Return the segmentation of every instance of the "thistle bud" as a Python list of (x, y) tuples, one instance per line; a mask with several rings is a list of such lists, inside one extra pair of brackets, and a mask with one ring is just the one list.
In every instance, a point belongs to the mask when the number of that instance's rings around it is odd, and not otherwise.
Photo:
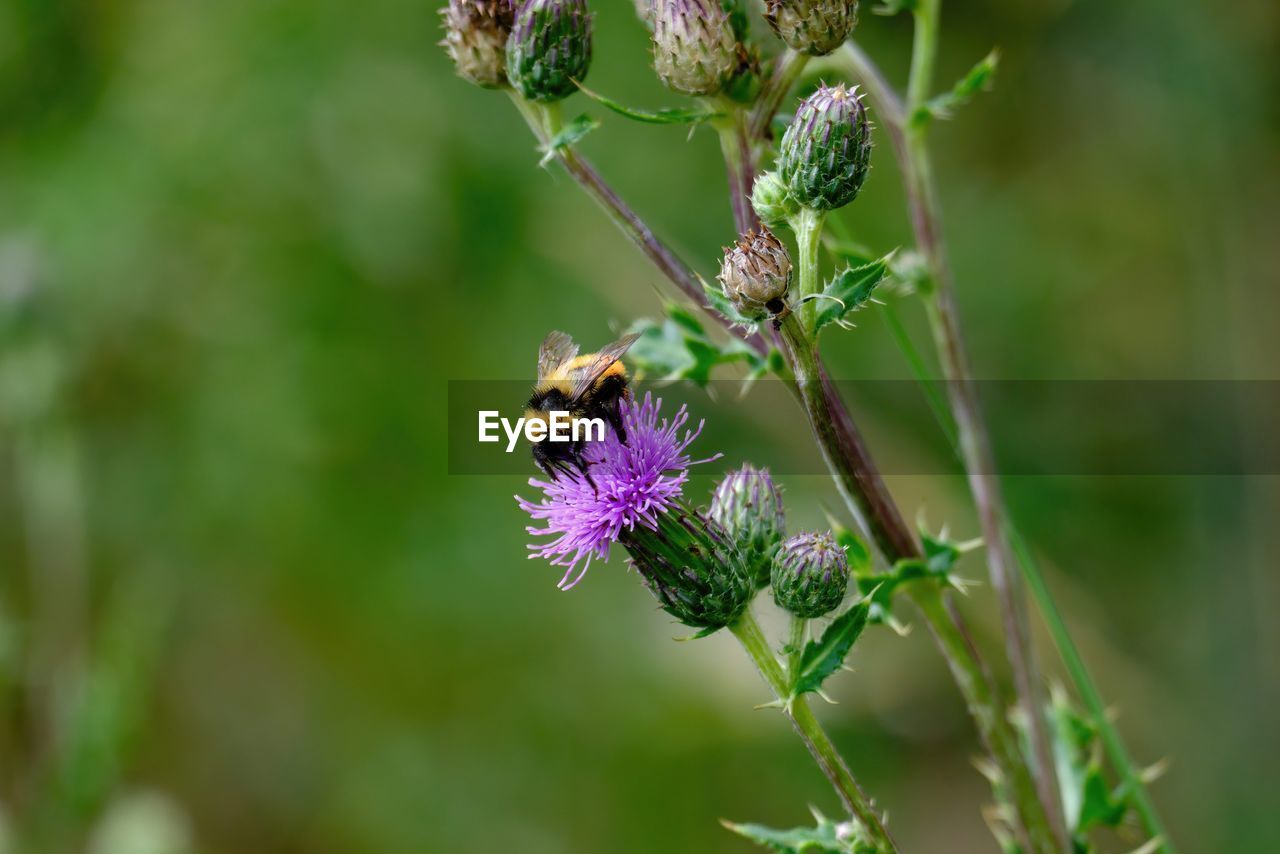
[(690, 95), (713, 95), (721, 92), (733, 76), (738, 66), (737, 46), (729, 16), (718, 0), (654, 0), (652, 7), (654, 65), (658, 76), (668, 88)]
[(790, 285), (792, 266), (786, 247), (767, 227), (762, 226), (759, 232), (750, 231), (726, 250), (719, 279), (724, 293), (744, 317), (757, 321), (786, 313), (785, 299)]
[(785, 541), (776, 553), (771, 578), (774, 598), (779, 606), (796, 615), (805, 618), (815, 618), (827, 613), (839, 606), (844, 597), (848, 581), (848, 568), (846, 555), (829, 534), (802, 533)]
[(798, 212), (799, 207), (786, 185), (778, 176), (776, 172), (767, 172), (756, 178), (753, 186), (751, 200), (755, 212), (763, 224), (773, 230), (784, 225)]
[(498, 88), (506, 84), (505, 48), (513, 23), (514, 14), (511, 0), (450, 0), (449, 5), (439, 11), (444, 20), (445, 38), (440, 42), (454, 62), (458, 75), (477, 85), (487, 88)]
[(585, 78), (592, 59), (591, 17), (587, 10), (586, 0), (525, 0), (516, 12), (513, 29), (507, 45), (506, 68), (509, 79), (525, 99), (545, 103), (561, 100), (576, 91), (575, 82)]
[(821, 56), (833, 52), (847, 39), (857, 22), (857, 0), (766, 0), (765, 17), (771, 27), (784, 42), (794, 50), (814, 56)]
[(745, 464), (742, 468), (730, 473), (716, 486), (707, 515), (728, 533), (742, 555), (748, 571), (757, 589), (769, 586), (774, 554), (785, 533), (785, 518), (780, 488), (774, 483), (768, 471)]
[(656, 530), (639, 524), (621, 533), (618, 540), (627, 548), (632, 563), (662, 608), (686, 625), (704, 629), (718, 629), (731, 623), (739, 617), (750, 602), (754, 589), (741, 555), (723, 529), (696, 512), (679, 505), (657, 516)]
[(783, 136), (779, 156), (779, 174), (798, 203), (811, 209), (826, 211), (844, 207), (856, 197), (867, 175), (871, 149), (870, 127), (865, 109), (857, 92), (840, 85), (834, 87), (822, 86), (803, 102)]

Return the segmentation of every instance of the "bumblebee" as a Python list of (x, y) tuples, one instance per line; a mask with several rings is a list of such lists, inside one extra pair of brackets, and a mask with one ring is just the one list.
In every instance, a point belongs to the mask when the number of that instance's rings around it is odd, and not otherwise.
[[(638, 334), (628, 335), (594, 353), (578, 355), (578, 347), (568, 335), (554, 330), (545, 339), (539, 349), (537, 364), (537, 382), (526, 405), (525, 421), (541, 420), (548, 423), (551, 412), (568, 412), (572, 418), (599, 418), (611, 427), (622, 442), (626, 439), (619, 406), (623, 399), (631, 400), (626, 371), (620, 359), (638, 338)], [(592, 483), (583, 454), (583, 440), (552, 442), (549, 437), (532, 444), (532, 455), (535, 463), (554, 481), (562, 473), (580, 472), (588, 483)]]

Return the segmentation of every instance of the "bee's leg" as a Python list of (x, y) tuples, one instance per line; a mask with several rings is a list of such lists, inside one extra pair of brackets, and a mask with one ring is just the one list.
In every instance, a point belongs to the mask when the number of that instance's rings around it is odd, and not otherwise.
[(616, 434), (620, 442), (625, 444), (626, 440), (626, 433), (621, 414), (620, 408), (616, 403), (606, 410), (606, 419)]
[(594, 492), (598, 492), (598, 488), (589, 471), (589, 463), (582, 454), (580, 448), (574, 452), (572, 459), (574, 464), (584, 480), (590, 485)]

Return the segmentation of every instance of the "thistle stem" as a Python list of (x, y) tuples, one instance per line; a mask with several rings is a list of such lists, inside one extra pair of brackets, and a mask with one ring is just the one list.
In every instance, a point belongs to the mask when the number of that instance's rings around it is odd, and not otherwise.
[(973, 388), (971, 368), (960, 328), (951, 270), (940, 232), (940, 216), (925, 136), (926, 121), (922, 120), (931, 85), (937, 48), (940, 0), (920, 0), (914, 10), (915, 29), (907, 94), (904, 177), (913, 227), (919, 247), (928, 264), (931, 282), (926, 298), (936, 348), (947, 378), (950, 403), (956, 422), (960, 447), (986, 545), (989, 572), (1000, 606), (1007, 654), (1014, 677), (1015, 688), (1027, 720), (1033, 774), (1039, 795), (1059, 849), (1070, 850), (1071, 842), (1064, 818), (1047, 721), (1047, 706), (1031, 635), (1027, 602), (1004, 531), (1003, 521), (1007, 516), (983, 415)]
[(787, 671), (793, 681), (797, 678), (801, 662), (803, 649), (806, 639), (808, 620), (802, 616), (792, 614), (790, 624), (790, 634), (788, 644), (788, 664)]
[[(797, 238), (798, 294), (800, 301), (819, 292), (819, 254), (821, 234), (825, 213), (802, 206), (790, 224)], [(815, 301), (811, 300), (800, 307), (806, 333), (812, 333), (816, 311)]]
[[(958, 614), (944, 607), (941, 593), (935, 590), (932, 594), (913, 593), (912, 598), (925, 617), (964, 697), (986, 747), (1003, 773), (1029, 839), (1036, 838), (1032, 828), (1046, 826), (1035, 788), (1017, 748), (1016, 740), (975, 647), (969, 641)], [(782, 320), (780, 331), (788, 362), (792, 367), (803, 405), (838, 490), (861, 519), (875, 518), (866, 502), (866, 490), (857, 488), (859, 472), (848, 469), (846, 459), (831, 450), (838, 445), (835, 425), (822, 395), (815, 349), (793, 313)], [(891, 561), (920, 555), (914, 542), (906, 553), (882, 532), (876, 542)], [(1054, 850), (1050, 847), (1032, 850)]]
[(1003, 713), (1003, 705), (992, 688), (993, 684), (955, 610), (946, 600), (938, 583), (912, 584), (908, 594), (924, 617), (944, 655), (978, 728), (981, 739), (1000, 770), (1005, 795), (1014, 806), (1020, 820), (1013, 825), (1027, 850), (1038, 852), (1067, 851), (1072, 849), (1059, 849), (1045, 818), (1033, 777), (1021, 754), (1016, 733)]
[[(1074, 685), (1089, 709), (1106, 753), (1122, 782), (1128, 786), (1133, 797), (1134, 807), (1147, 833), (1160, 841), (1160, 850), (1174, 854), (1174, 848), (1138, 771), (1108, 713), (1100, 692), (1049, 590), (1032, 550), (1011, 519), (1005, 519), (1006, 534), (1028, 585)], [(939, 406), (938, 393), (919, 353), (895, 316), (890, 314), (891, 329), (918, 381), (923, 387), (943, 433), (958, 453), (958, 440), (954, 423), (947, 410)]]
[(750, 201), (754, 180), (754, 160), (748, 138), (746, 125), (748, 118), (740, 107), (735, 106), (730, 109), (728, 119), (717, 127), (728, 178), (730, 199), (735, 226), (740, 235), (758, 227), (759, 223)]
[[(727, 322), (708, 305), (697, 275), (674, 253), (622, 199), (585, 158), (581, 157), (571, 146), (559, 146), (553, 155), (564, 167), (568, 173), (598, 204), (610, 219), (681, 292), (710, 315), (728, 326)], [(559, 130), (560, 122), (556, 105), (545, 107), (530, 103), (511, 90), (511, 98), (542, 147), (546, 148)], [(759, 353), (767, 353), (767, 345), (756, 335), (747, 338), (747, 342)]]
[(790, 697), (790, 687), (785, 673), (775, 657), (765, 636), (749, 607), (738, 620), (729, 627), (774, 693), (776, 699), (782, 702), (795, 730), (851, 815), (861, 822), (879, 851), (896, 853), (897, 847), (877, 814), (823, 728), (814, 716), (805, 696)]
[(759, 139), (766, 136), (773, 118), (780, 108), (786, 96), (800, 78), (810, 60), (809, 56), (789, 48), (777, 59), (772, 73), (759, 94), (756, 104), (751, 114), (748, 129), (749, 139)]

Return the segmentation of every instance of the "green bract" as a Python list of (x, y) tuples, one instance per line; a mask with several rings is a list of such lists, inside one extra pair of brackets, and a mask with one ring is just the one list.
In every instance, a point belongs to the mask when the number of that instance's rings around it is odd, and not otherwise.
[(775, 600), (780, 607), (802, 618), (815, 618), (834, 610), (843, 601), (848, 581), (848, 567), (845, 552), (829, 534), (801, 533), (785, 541), (776, 553), (772, 571), (772, 586)]
[(799, 207), (789, 190), (776, 173), (771, 171), (763, 174), (756, 178), (752, 191), (751, 201), (755, 212), (763, 224), (772, 229), (778, 228), (786, 224), (796, 213)]
[(690, 509), (677, 506), (657, 516), (655, 530), (639, 524), (621, 533), (618, 540), (627, 550), (635, 567), (662, 608), (684, 624), (697, 628), (714, 630), (730, 624), (740, 616), (750, 601), (754, 589), (742, 556), (722, 527)]
[(868, 172), (871, 147), (870, 127), (865, 109), (857, 92), (840, 85), (834, 87), (822, 86), (803, 102), (785, 133), (780, 148), (778, 167), (779, 176), (799, 204), (815, 210), (824, 211), (840, 208), (852, 201), (859, 192)]
[(717, 485), (708, 510), (709, 518), (724, 528), (742, 554), (755, 586), (759, 589), (769, 585), (774, 554), (785, 533), (785, 518), (780, 488), (774, 483), (768, 471), (746, 464), (742, 468), (730, 473)]
[(517, 10), (513, 29), (507, 44), (506, 67), (510, 81), (527, 100), (547, 103), (563, 99), (577, 90), (575, 82), (585, 79), (592, 57), (591, 18), (584, 0), (527, 0)]
[(444, 20), (445, 37), (440, 43), (446, 50), (453, 61), (459, 76), (482, 87), (496, 88), (506, 84), (505, 48), (513, 23), (512, 0), (452, 0), (440, 12)]
[(721, 92), (732, 77), (738, 65), (737, 46), (730, 19), (718, 0), (654, 0), (652, 10), (654, 67), (665, 86), (679, 92), (692, 95), (713, 95)]
[(857, 0), (766, 0), (765, 17), (771, 27), (786, 44), (793, 49), (810, 55), (819, 56), (831, 53), (847, 40), (857, 21)]

